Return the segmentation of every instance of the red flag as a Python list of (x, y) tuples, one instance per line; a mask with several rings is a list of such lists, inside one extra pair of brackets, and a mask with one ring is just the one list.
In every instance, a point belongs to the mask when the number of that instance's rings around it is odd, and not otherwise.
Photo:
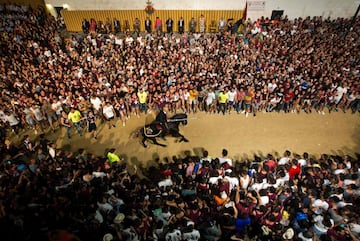
[(247, 0), (246, 3), (245, 8), (243, 12), (242, 19), (243, 20), (245, 21), (247, 18)]

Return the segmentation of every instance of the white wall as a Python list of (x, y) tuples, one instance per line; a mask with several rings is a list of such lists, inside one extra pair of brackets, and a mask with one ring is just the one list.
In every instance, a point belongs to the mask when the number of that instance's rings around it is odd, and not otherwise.
[[(245, 5), (245, 0), (178, 0), (151, 0), (155, 9), (168, 10), (226, 10), (243, 9)], [(45, 4), (46, 3), (50, 4), (56, 7), (60, 7), (67, 3), (69, 10), (118, 10), (140, 10), (145, 9), (147, 0), (45, 0)]]
[(360, 4), (360, 1), (356, 0), (265, 0), (265, 9), (262, 11), (248, 11), (247, 16), (252, 19), (256, 19), (260, 16), (265, 16), (270, 17), (273, 10), (284, 10), (284, 15), (288, 15), (289, 19), (293, 19), (298, 17), (317, 16), (329, 17), (333, 18), (342, 17), (351, 17), (354, 15), (358, 5)]
[[(284, 14), (288, 15), (289, 19), (292, 19), (297, 17), (318, 16), (329, 17), (333, 18), (340, 17), (352, 17), (354, 14), (358, 5), (360, 4), (360, 0), (264, 0), (265, 4), (264, 10), (253, 11), (249, 10), (247, 16), (252, 19), (256, 19), (261, 16), (270, 17), (272, 10), (284, 10)], [(229, 10), (244, 9), (246, 0), (170, 0), (152, 0), (153, 6), (155, 9), (168, 10), (175, 10), (179, 9), (184, 10)], [(67, 3), (68, 10), (114, 10), (118, 9), (129, 10), (135, 10), (144, 9), (146, 6), (146, 0), (45, 0), (45, 3), (50, 4), (55, 7), (60, 7)]]

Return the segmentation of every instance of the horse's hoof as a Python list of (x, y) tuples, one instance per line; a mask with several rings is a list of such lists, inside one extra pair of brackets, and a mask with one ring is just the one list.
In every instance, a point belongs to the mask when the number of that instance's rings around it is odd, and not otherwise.
[(185, 139), (184, 142), (189, 142), (189, 140)]
[(143, 145), (144, 149), (145, 148), (149, 147), (147, 145)]

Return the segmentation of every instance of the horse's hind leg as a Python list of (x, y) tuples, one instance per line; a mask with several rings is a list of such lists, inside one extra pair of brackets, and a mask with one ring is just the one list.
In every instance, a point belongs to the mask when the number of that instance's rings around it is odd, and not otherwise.
[(154, 144), (164, 147), (166, 147), (166, 145), (162, 144), (158, 142), (157, 142), (156, 138), (151, 138)]

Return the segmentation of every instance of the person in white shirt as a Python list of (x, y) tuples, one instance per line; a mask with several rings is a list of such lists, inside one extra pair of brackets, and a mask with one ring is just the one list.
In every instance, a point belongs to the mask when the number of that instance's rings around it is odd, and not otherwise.
[(247, 189), (251, 190), (260, 191), (260, 190), (265, 188), (263, 187), (265, 186), (263, 180), (260, 178), (255, 178), (255, 183), (254, 183)]
[(223, 178), (222, 177), (221, 175), (218, 176), (211, 176), (208, 181), (209, 184), (216, 185), (218, 184), (218, 180)]
[(214, 92), (213, 89), (210, 89), (207, 94), (206, 99), (206, 112), (208, 113), (215, 112), (215, 101), (216, 97)]
[(17, 134), (18, 132), (18, 130), (17, 130), (20, 125), (20, 121), (13, 115), (15, 114), (8, 112), (10, 111), (5, 111), (5, 122), (8, 122), (10, 126), (11, 127), (13, 132)]
[(319, 237), (324, 234), (326, 234), (328, 230), (334, 226), (334, 220), (329, 217), (331, 216), (327, 215), (325, 217), (321, 215), (316, 215), (313, 220), (314, 224), (313, 229), (316, 235)]
[(161, 189), (166, 189), (166, 187), (172, 187), (173, 185), (173, 183), (171, 179), (171, 176), (168, 176), (167, 178), (163, 180), (158, 183), (158, 187)]
[(298, 164), (302, 167), (306, 166), (307, 165), (307, 161), (309, 157), (309, 154), (305, 152), (304, 154), (303, 152), (303, 158), (298, 159)]
[(342, 84), (342, 85), (337, 87), (336, 90), (335, 100), (335, 104), (338, 105), (343, 96), (343, 95), (347, 93), (347, 89), (346, 85)]
[(99, 97), (98, 97), (94, 95), (92, 95), (90, 99), (90, 103), (91, 103), (94, 110), (94, 113), (95, 115), (99, 115), (101, 113), (101, 109), (102, 103)]
[(240, 177), (240, 184), (242, 189), (247, 190), (247, 189), (251, 183), (251, 178), (245, 170), (243, 170), (242, 172), (241, 170)]
[(314, 200), (311, 206), (312, 206), (312, 210), (317, 214), (320, 214), (324, 212), (322, 211), (327, 211), (329, 207), (329, 204), (323, 199), (317, 199), (315, 200)]
[(281, 101), (281, 97), (275, 94), (271, 94), (269, 100), (270, 98), (270, 102), (268, 103), (267, 110), (268, 112), (272, 112), (275, 108), (275, 111), (278, 105)]
[(110, 204), (106, 202), (108, 201), (104, 198), (103, 197), (102, 201), (97, 203), (100, 213), (108, 214), (109, 212), (113, 210), (113, 206)]
[(6, 123), (5, 114), (3, 110), (1, 108), (0, 111), (0, 120), (2, 123)]
[(60, 119), (62, 110), (63, 110), (61, 101), (56, 98), (54, 98), (52, 103), (51, 106), (51, 107), (55, 112), (58, 118), (59, 119)]
[(115, 111), (113, 107), (110, 103), (111, 102), (106, 102), (106, 103), (103, 108), (103, 114), (107, 121), (108, 121), (109, 125), (109, 129), (111, 129), (111, 127), (116, 127), (115, 122)]
[(185, 112), (189, 112), (190, 110), (190, 105), (189, 100), (190, 94), (186, 88), (183, 93), (184, 102), (185, 108)]
[(228, 93), (229, 97), (228, 101), (227, 105), (228, 103), (228, 110), (230, 114), (231, 109), (235, 109), (234, 108), (235, 105), (234, 105), (236, 101), (236, 97), (237, 93), (234, 87), (232, 87)]
[(181, 241), (182, 239), (182, 234), (180, 230), (178, 229), (172, 228), (171, 227), (169, 231), (165, 236), (165, 240), (168, 241)]
[(198, 230), (194, 229), (194, 223), (192, 221), (188, 221), (187, 223), (187, 227), (185, 231), (184, 231), (182, 236), (183, 238), (183, 240), (190, 241), (198, 241), (200, 238), (200, 232)]
[(284, 165), (289, 163), (290, 162), (290, 158), (291, 152), (287, 150), (284, 152), (284, 156), (281, 158), (280, 159), (278, 162), (278, 165)]
[(224, 32), (225, 31), (226, 23), (226, 22), (223, 17), (219, 20), (218, 27), (220, 32)]
[(220, 165), (224, 167), (225, 170), (230, 169), (232, 166), (232, 161), (231, 159), (227, 157), (228, 153), (229, 152), (225, 149), (223, 149), (222, 152), (222, 157), (217, 158), (219, 159), (219, 161)]
[(133, 36), (127, 35), (125, 39), (125, 43), (130, 46), (131, 46), (134, 40), (132, 37)]
[(224, 179), (227, 179), (229, 181), (230, 185), (229, 191), (231, 192), (231, 190), (235, 190), (236, 185), (237, 186), (239, 186), (240, 183), (239, 180), (234, 174), (231, 169), (229, 169), (225, 171), (225, 175)]
[(268, 83), (268, 89), (270, 93), (273, 93), (274, 91), (277, 87), (276, 81), (274, 78), (271, 83)]
[(37, 134), (37, 131), (35, 127), (35, 121), (33, 113), (28, 106), (25, 106), (23, 110), (23, 112), (25, 115), (25, 121), (30, 128), (34, 130), (35, 130), (35, 134)]

